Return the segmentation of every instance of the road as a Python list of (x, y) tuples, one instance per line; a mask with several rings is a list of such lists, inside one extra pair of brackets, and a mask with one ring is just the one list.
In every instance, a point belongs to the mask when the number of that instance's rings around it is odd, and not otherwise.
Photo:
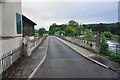
[(42, 66), (40, 68), (37, 73), (36, 73), (34, 78), (114, 78), (118, 77), (118, 74), (115, 72), (109, 69), (107, 69), (95, 63), (94, 63), (83, 57), (67, 46), (58, 40), (54, 37), (53, 36), (49, 36), (49, 44), (47, 56), (46, 60)]

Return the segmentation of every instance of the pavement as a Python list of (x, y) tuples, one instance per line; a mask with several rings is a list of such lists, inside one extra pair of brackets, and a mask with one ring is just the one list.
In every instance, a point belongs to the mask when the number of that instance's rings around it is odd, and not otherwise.
[[(70, 46), (68, 47), (67, 41), (66, 43), (64, 39), (63, 41), (62, 39), (51, 36), (49, 36), (49, 43), (47, 55), (46, 59), (44, 63), (38, 70), (35, 74), (33, 78), (117, 78), (119, 77), (118, 73), (110, 69), (108, 69), (99, 65), (92, 61), (87, 59), (82, 55), (78, 54), (78, 52), (70, 48)], [(76, 48), (75, 45), (70, 44), (73, 45), (71, 46), (78, 50), (87, 54), (83, 54), (89, 56), (90, 52), (84, 52), (86, 51), (80, 48)], [(64, 43), (62, 42), (64, 41)]]
[(47, 52), (48, 47), (48, 43), (49, 39), (48, 36), (36, 49), (32, 52), (31, 56), (26, 59), (22, 64), (23, 65), (19, 66), (17, 71), (13, 77), (10, 78), (32, 78), (36, 72), (40, 67), (45, 60)]
[(68, 41), (62, 39), (58, 37), (56, 37), (56, 38), (71, 48), (77, 52), (81, 55), (90, 60), (106, 68), (112, 69), (113, 70), (119, 73), (120, 73), (120, 64), (107, 59), (106, 58), (95, 53), (91, 51), (86, 49), (74, 44), (75, 43), (72, 43)]

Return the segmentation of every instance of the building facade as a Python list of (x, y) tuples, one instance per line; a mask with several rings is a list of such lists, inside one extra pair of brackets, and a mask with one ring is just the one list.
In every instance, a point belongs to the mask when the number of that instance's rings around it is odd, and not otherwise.
[(23, 15), (22, 14), (22, 18), (23, 28), (23, 37), (28, 36), (30, 39), (34, 39), (34, 26), (38, 24), (34, 23), (34, 22)]
[(13, 1), (13, 2), (10, 2), (11, 0), (6, 0), (5, 2), (0, 2), (0, 74), (2, 74), (2, 72), (3, 72), (9, 67), (20, 57), (20, 53), (22, 49), (21, 50), (22, 46), (22, 8), (20, 0), (17, 2), (15, 2), (12, 0)]

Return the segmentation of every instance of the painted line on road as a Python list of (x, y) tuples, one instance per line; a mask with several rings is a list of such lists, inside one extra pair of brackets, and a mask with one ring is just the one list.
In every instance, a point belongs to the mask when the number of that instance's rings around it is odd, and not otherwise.
[(109, 67), (95, 60), (91, 58), (87, 58), (94, 62), (108, 69)]
[[(98, 64), (99, 65), (104, 67), (108, 69), (109, 67), (93, 59), (88, 57), (83, 54), (80, 53), (80, 52), (68, 45), (64, 42), (63, 42), (64, 40), (55, 36), (57, 39), (66, 45), (72, 49), (76, 52), (80, 54), (82, 56), (88, 59), (88, 60), (92, 60), (91, 61)], [(63, 41), (62, 42), (62, 40), (63, 40)], [(68, 42), (68, 41), (67, 40), (67, 42)], [(72, 43), (71, 42), (71, 44), (72, 44)]]
[(44, 62), (46, 60), (48, 48), (48, 44), (49, 38), (47, 42), (47, 47), (45, 53), (45, 55), (43, 59), (37, 66), (34, 70), (30, 75), (27, 80), (31, 80), (33, 78), (40, 67)]

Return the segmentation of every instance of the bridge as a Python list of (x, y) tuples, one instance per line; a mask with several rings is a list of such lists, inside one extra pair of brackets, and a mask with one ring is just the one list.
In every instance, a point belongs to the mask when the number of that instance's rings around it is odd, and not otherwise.
[(18, 0), (21, 2), (16, 2), (16, 0), (12, 0), (14, 3), (10, 2), (11, 0), (0, 0), (0, 80), (2, 79), (9, 78), (29, 78), (27, 79), (36, 78), (113, 78), (118, 79), (120, 78), (119, 73), (120, 75), (120, 65), (117, 63), (107, 59), (104, 57), (99, 55), (100, 50), (100, 46), (101, 40), (100, 34), (96, 35), (96, 39), (91, 39), (76, 37), (65, 36), (55, 35), (49, 35), (51, 36), (46, 35), (40, 36), (36, 38), (34, 34), (34, 25), (37, 25), (34, 22), (22, 14), (22, 9), (21, 0)]
[[(28, 79), (35, 78), (117, 78), (115, 79), (119, 78), (119, 72), (116, 72), (120, 70), (114, 70), (114, 68), (117, 69), (117, 68), (119, 69), (119, 66), (113, 62), (109, 61), (111, 60), (103, 59), (105, 58), (98, 56), (100, 55), (95, 54), (95, 52), (85, 48), (79, 46), (63, 39), (55, 36), (49, 36), (32, 52), (30, 57), (23, 58), (18, 65), (15, 72), (11, 72), (8, 78), (30, 78)], [(105, 64), (100, 61), (106, 62), (109, 64)], [(109, 65), (115, 66), (117, 67), (110, 68), (112, 67)], [(98, 60), (94, 59), (96, 58), (100, 60)]]
[(109, 69), (107, 69), (89, 60), (85, 58), (75, 51), (73, 50), (69, 47), (60, 41), (56, 38), (52, 36), (48, 37), (49, 39), (49, 44), (48, 49), (47, 56), (46, 60), (43, 65), (37, 72), (34, 77), (35, 78), (113, 78), (117, 77), (117, 73)]

